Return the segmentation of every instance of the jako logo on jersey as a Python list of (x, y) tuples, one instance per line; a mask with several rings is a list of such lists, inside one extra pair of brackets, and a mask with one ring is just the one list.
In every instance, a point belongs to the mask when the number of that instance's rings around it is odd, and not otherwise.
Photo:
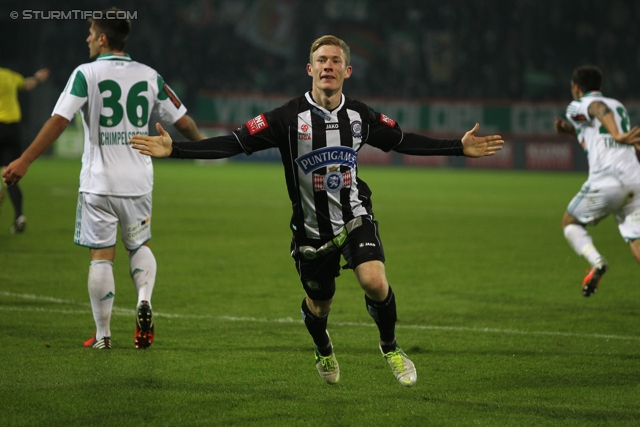
[(251, 120), (245, 123), (251, 135), (253, 135), (256, 133), (269, 127), (264, 114), (260, 114), (260, 115)]
[(337, 123), (327, 123), (326, 126), (326, 130), (332, 130), (339, 129), (339, 124)]
[(396, 123), (394, 120), (383, 114), (380, 114), (380, 121), (386, 125), (392, 128), (394, 128), (396, 124)]
[(311, 152), (299, 157), (295, 160), (299, 167), (301, 168), (305, 175), (322, 167), (325, 167), (331, 165), (346, 165), (352, 168), (355, 167), (357, 156), (357, 152), (351, 148), (347, 147), (340, 146), (336, 147), (325, 147)]

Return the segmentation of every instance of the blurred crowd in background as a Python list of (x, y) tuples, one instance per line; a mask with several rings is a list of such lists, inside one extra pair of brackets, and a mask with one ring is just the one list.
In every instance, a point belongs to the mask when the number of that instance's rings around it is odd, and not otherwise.
[[(68, 0), (48, 1), (22, 1), (4, 0), (0, 6), (0, 66), (12, 68), (28, 76), (41, 66), (52, 69), (51, 84), (58, 95), (75, 66), (88, 61), (88, 49), (85, 42), (89, 25), (86, 20), (42, 19), (49, 10), (98, 10), (114, 6), (136, 14), (126, 49), (134, 59), (156, 68), (189, 106), (200, 91), (258, 93), (295, 96), (309, 89), (310, 80), (305, 71), (311, 41), (324, 34), (334, 34), (344, 39), (352, 49), (353, 77), (346, 83), (345, 94), (358, 98), (376, 97), (413, 99), (566, 101), (570, 98), (569, 81), (574, 66), (588, 63), (599, 65), (605, 74), (605, 94), (624, 100), (640, 97), (640, 0), (581, 1), (527, 0), (326, 0), (319, 2), (300, 0), (189, 0), (91, 1)], [(40, 19), (11, 19), (10, 11), (22, 12), (27, 9), (44, 11)]]

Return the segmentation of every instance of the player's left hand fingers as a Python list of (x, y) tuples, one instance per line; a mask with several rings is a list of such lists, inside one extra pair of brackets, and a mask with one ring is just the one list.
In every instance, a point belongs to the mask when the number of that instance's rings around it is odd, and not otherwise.
[(489, 135), (491, 136), (486, 136), (482, 138), (484, 142), (489, 142), (502, 140), (502, 137), (499, 135)]
[(496, 154), (496, 152), (502, 150), (504, 142), (504, 141), (500, 140), (498, 141), (493, 141), (486, 144), (483, 154), (484, 156), (488, 156)]
[(130, 140), (131, 145), (134, 146), (148, 146), (148, 143), (152, 140), (151, 137), (143, 135), (134, 135)]

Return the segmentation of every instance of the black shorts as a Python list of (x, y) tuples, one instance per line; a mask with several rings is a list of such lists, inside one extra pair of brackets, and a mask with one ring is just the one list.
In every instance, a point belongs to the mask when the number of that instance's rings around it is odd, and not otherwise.
[(0, 123), (0, 166), (6, 166), (20, 156), (22, 151), (21, 140), (20, 123), (14, 123), (8, 124), (4, 123)]
[(335, 278), (340, 275), (340, 265), (341, 255), (346, 261), (344, 268), (354, 269), (359, 265), (365, 262), (374, 260), (385, 261), (384, 252), (378, 229), (378, 223), (370, 216), (363, 216), (361, 226), (349, 233), (344, 244), (335, 250), (311, 260), (307, 260), (300, 254), (299, 247), (305, 245), (310, 245), (317, 248), (326, 242), (292, 238), (291, 253), (293, 258), (303, 286), (307, 294), (312, 300), (325, 301), (331, 299), (335, 292)]

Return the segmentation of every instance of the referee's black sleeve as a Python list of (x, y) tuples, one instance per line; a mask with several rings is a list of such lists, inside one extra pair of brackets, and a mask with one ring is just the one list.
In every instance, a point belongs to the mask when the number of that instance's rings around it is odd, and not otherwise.
[(463, 155), (463, 147), (460, 139), (435, 139), (423, 135), (411, 133), (404, 133), (401, 143), (396, 146), (392, 150), (403, 154), (423, 156), (433, 156), (437, 155), (444, 156), (459, 156)]
[(229, 135), (214, 137), (198, 141), (173, 142), (170, 157), (174, 158), (193, 159), (218, 159), (230, 157), (245, 152), (234, 134)]

